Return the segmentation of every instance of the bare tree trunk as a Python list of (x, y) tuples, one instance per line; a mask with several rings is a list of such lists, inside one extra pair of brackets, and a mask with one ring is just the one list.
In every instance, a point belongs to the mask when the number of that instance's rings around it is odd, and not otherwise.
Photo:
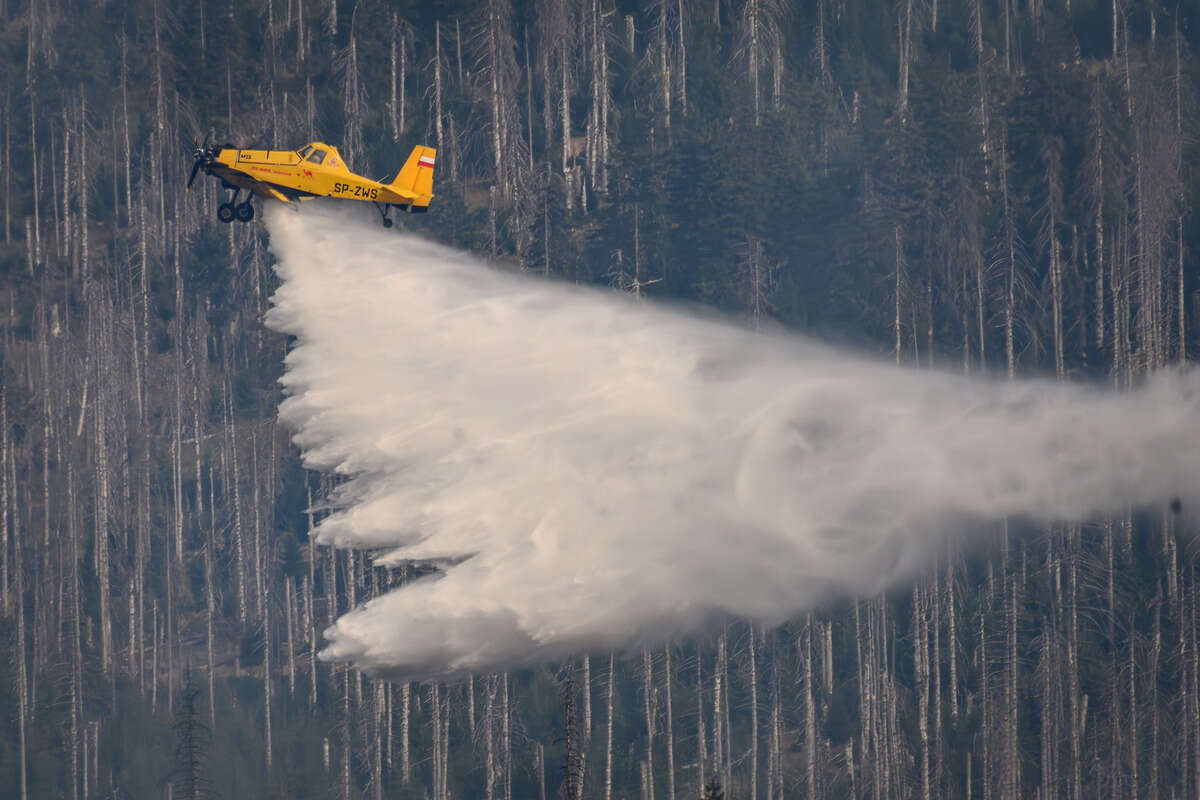
[(372, 720), (373, 738), (371, 768), (371, 779), (372, 795), (375, 800), (383, 800), (384, 795), (383, 778), (383, 733), (384, 727), (383, 718), (386, 708), (385, 685), (383, 681), (374, 680), (374, 701), (372, 705)]
[[(983, 796), (984, 800), (989, 800), (992, 796), (991, 744), (995, 735), (992, 709), (989, 698), (990, 694), (987, 645), (984, 623), (984, 613), (981, 605), (978, 615), (979, 646), (977, 659), (980, 666), (980, 682), (982, 723), (980, 740), (982, 747), (981, 759)], [(988, 595), (992, 594), (989, 586)]]
[[(397, 91), (397, 74), (398, 68), (403, 69), (400, 65), (403, 60), (403, 35), (400, 30), (398, 14), (392, 13), (392, 34), (390, 40), (390, 96), (388, 108), (392, 129), (392, 137), (394, 142), (398, 141), (400, 132), (402, 128), (400, 121), (402, 113), (400, 106), (402, 102), (403, 83), (401, 78), (401, 93), (399, 97)], [(398, 56), (398, 48), (401, 52)]]
[(468, 676), (467, 692), (468, 700), (468, 729), (473, 740), (475, 738), (476, 730), (476, 712), (475, 685), (474, 674)]
[(158, 601), (156, 597), (152, 599), (152, 631), (151, 654), (151, 708), (153, 713), (157, 707), (158, 681), (158, 652), (159, 636), (158, 613)]
[(1148, 793), (1151, 800), (1157, 800), (1159, 791), (1159, 769), (1158, 765), (1159, 749), (1158, 731), (1159, 721), (1159, 659), (1161, 651), (1161, 596), (1154, 612), (1154, 624), (1153, 639), (1150, 659), (1148, 688), (1150, 693), (1149, 701), (1151, 736), (1149, 789)]
[(911, 58), (912, 21), (913, 13), (913, 0), (905, 0), (903, 20), (898, 20), (899, 50), (899, 81), (897, 105), (897, 114), (902, 125), (907, 123), (908, 113), (909, 78)]
[(441, 43), (440, 26), (440, 20), (435, 20), (435, 49), (434, 66), (435, 70), (434, 83), (434, 118), (437, 146), (438, 151), (443, 151), (445, 146), (443, 130), (442, 89)]
[(208, 534), (204, 557), (206, 607), (207, 616), (206, 637), (207, 672), (210, 713), (210, 727), (214, 732), (216, 727), (215, 714), (214, 620), (216, 613), (214, 585), (215, 533), (215, 497), (213, 493), (213, 480), (211, 468), (209, 474), (210, 497)]
[[(33, 228), (32, 245), (33, 259), (32, 264), (40, 265), (42, 260), (40, 234), (40, 178), (38, 168), (38, 156), (36, 118), (36, 97), (31, 87), (29, 91), (30, 113), (30, 148), (31, 180), (33, 191)], [(27, 248), (31, 240), (27, 235)], [(31, 267), (31, 278), (34, 273)]]
[[(933, 786), (940, 792), (944, 792), (943, 781), (944, 776), (942, 723), (943, 717), (942, 698), (941, 639), (941, 592), (937, 558), (935, 553), (934, 567), (931, 574), (932, 586), (927, 596), (930, 608), (929, 617), (932, 623), (932, 640), (933, 693), (934, 754), (935, 760)], [(926, 631), (928, 639), (929, 630), (928, 626)]]
[(668, 800), (675, 800), (675, 744), (673, 728), (672, 686), (673, 674), (671, 658), (671, 647), (669, 643), (664, 649), (665, 691), (667, 736), (668, 791)]
[(1015, 575), (1011, 577), (1007, 626), (1006, 670), (1007, 690), (1007, 748), (1006, 757), (1008, 796), (1016, 796), (1020, 794), (1021, 787), (1018, 733), (1018, 676), (1017, 629), (1018, 603), (1018, 583)]
[(704, 711), (703, 690), (704, 686), (702, 664), (703, 666), (702, 648), (698, 642), (696, 648), (696, 684), (697, 706), (697, 769), (698, 777), (695, 796), (702, 796), (706, 782), (706, 733), (704, 717)]
[(725, 751), (725, 729), (721, 715), (721, 689), (725, 676), (725, 670), (721, 668), (725, 653), (725, 635), (723, 631), (716, 641), (716, 663), (713, 670), (713, 776), (724, 781)]
[(653, 672), (652, 655), (648, 649), (643, 649), (643, 667), (644, 673), (643, 692), (644, 708), (647, 736), (645, 767), (648, 777), (648, 800), (654, 800), (654, 783), (653, 752), (655, 732), (655, 703), (653, 683)]
[(608, 185), (608, 165), (610, 141), (608, 129), (610, 90), (608, 74), (607, 43), (607, 26), (605, 23), (598, 33), (600, 52), (599, 56), (601, 89), (600, 98), (601, 104), (599, 126), (600, 144), (599, 148), (600, 168), (600, 192), (606, 192)]
[(613, 777), (612, 772), (612, 758), (614, 717), (615, 656), (610, 652), (608, 668), (607, 707), (606, 756), (605, 785), (604, 800), (612, 800)]
[(86, 95), (81, 86), (80, 91), (80, 143), (77, 149), (80, 157), (79, 197), (80, 207), (80, 239), (79, 246), (82, 277), (85, 284), (90, 278), (89, 251), (89, 210), (88, 206), (89, 190), (87, 170), (87, 144), (91, 139), (87, 126)]
[(1004, 308), (1004, 328), (1007, 377), (1011, 380), (1015, 377), (1015, 342), (1014, 335), (1016, 276), (1015, 227), (1009, 195), (1007, 164), (1007, 148), (1006, 131), (1002, 130), (1001, 134), (1000, 159), (1003, 205), (1003, 233), (1007, 259), (1006, 269), (1007, 273)]
[(752, 89), (752, 102), (754, 110), (754, 126), (758, 127), (761, 123), (759, 79), (760, 41), (760, 28), (759, 15), (760, 5), (759, 0), (747, 0), (746, 14), (749, 31), (749, 38), (747, 55), (748, 59), (749, 77)]
[(340, 783), (341, 793), (340, 800), (352, 800), (353, 796), (351, 788), (351, 696), (349, 678), (349, 667), (343, 664), (340, 668), (342, 675), (342, 687), (340, 707), (341, 755), (341, 774)]
[(1002, 18), (1004, 29), (1004, 57), (1005, 75), (1011, 74), (1013, 65), (1012, 50), (1012, 0), (1001, 0), (1002, 12)]
[(1059, 179), (1060, 158), (1056, 145), (1050, 142), (1043, 149), (1043, 160), (1045, 165), (1048, 194), (1046, 208), (1048, 217), (1044, 235), (1049, 258), (1049, 273), (1051, 288), (1052, 314), (1052, 332), (1056, 374), (1060, 381), (1064, 376), (1063, 311), (1062, 286), (1062, 266), (1057, 231), (1058, 220), (1061, 218), (1063, 205), (1062, 190)]
[[(1182, 364), (1187, 362), (1185, 266), (1185, 249), (1183, 211), (1185, 204), (1183, 196), (1177, 198), (1177, 284), (1178, 306), (1178, 359)], [(1182, 122), (1182, 71), (1181, 67), (1179, 17), (1177, 7), (1174, 42), (1175, 46), (1175, 94), (1177, 163), (1176, 167), (1177, 175), (1182, 176), (1184, 168), (1183, 158), (1184, 148), (1184, 136)], [(7, 240), (7, 204), (6, 206), (6, 242)]]
[(72, 709), (71, 713), (72, 767), (72, 793), (74, 798), (78, 784), (78, 750), (80, 742), (80, 726), (84, 707), (83, 684), (83, 654), (81, 624), (82, 607), (81, 588), (79, 573), (79, 537), (76, 522), (76, 512), (73, 468), (68, 463), (68, 524), (71, 547), (70, 581), (71, 585), (71, 640), (72, 660), (71, 695)]
[(485, 752), (486, 756), (485, 767), (486, 782), (485, 787), (485, 797), (489, 800), (495, 800), (495, 787), (497, 780), (497, 771), (494, 740), (495, 732), (495, 701), (497, 690), (495, 676), (491, 675), (487, 678), (485, 701)]
[(989, 117), (988, 113), (986, 71), (985, 71), (981, 0), (971, 0), (969, 19), (970, 36), (976, 56), (976, 78), (979, 94), (979, 102), (977, 110), (980, 130), (980, 151), (984, 162), (985, 188), (988, 182), (990, 174), (989, 155)]
[(293, 589), (294, 581), (291, 575), (285, 577), (284, 583), (285, 587), (285, 608), (288, 664), (288, 675), (289, 699), (294, 699), (295, 689), (295, 656), (294, 633), (294, 618), (293, 609), (294, 593)]
[(1114, 800), (1119, 796), (1119, 782), (1117, 772), (1120, 755), (1120, 735), (1118, 729), (1120, 711), (1115, 633), (1114, 558), (1115, 545), (1112, 521), (1108, 519), (1105, 523), (1105, 552), (1107, 564), (1107, 636), (1110, 657), (1109, 682), (1110, 697), (1109, 712), (1109, 734), (1111, 777), (1111, 790)]
[(759, 714), (757, 670), (757, 645), (754, 623), (749, 625), (749, 657), (750, 679), (751, 717), (750, 772), (750, 800), (757, 800), (759, 725)]
[(1078, 526), (1071, 525), (1068, 536), (1071, 550), (1070, 562), (1068, 569), (1068, 600), (1069, 626), (1067, 640), (1068, 697), (1070, 720), (1070, 744), (1073, 772), (1072, 776), (1071, 797), (1075, 800), (1082, 800), (1082, 724), (1083, 712), (1080, 706), (1080, 686), (1078, 668), (1077, 568), (1080, 532)]
[(411, 776), (410, 741), (411, 686), (410, 682), (405, 682), (402, 686), (401, 694), (402, 700), (401, 725), (401, 779), (402, 785), (409, 785)]
[[(505, 800), (512, 800), (512, 785), (511, 781), (512, 769), (511, 746), (511, 708), (509, 694), (509, 686), (508, 673), (504, 672), (502, 676), (502, 686), (501, 701), (502, 709), (501, 720), (502, 728), (501, 733), (503, 758), (504, 796)], [(582, 795), (582, 770), (581, 768), (579, 788)], [(445, 765), (448, 761), (444, 752), (443, 765), (446, 770)], [(447, 718), (447, 729), (449, 723)]]
[(1196, 730), (1196, 720), (1200, 718), (1200, 652), (1197, 648), (1196, 618), (1197, 588), (1195, 576), (1193, 573), (1189, 595), (1190, 616), (1186, 626), (1189, 639), (1190, 661), (1190, 681), (1189, 694), (1190, 706), (1189, 713), (1192, 719), (1193, 729), (1191, 764), (1193, 772), (1193, 785), (1200, 788), (1200, 730)]
[(546, 800), (545, 756), (543, 743), (537, 742), (535, 752), (535, 759), (538, 778), (539, 800)]
[(318, 699), (317, 651), (318, 645), (316, 615), (313, 606), (314, 602), (313, 595), (315, 588), (316, 563), (312, 493), (311, 486), (306, 479), (306, 488), (307, 548), (309, 573), (305, 584), (306, 610), (305, 630), (309, 645), (310, 681), (309, 703), (311, 709), (315, 709)]
[(272, 739), (272, 713), (271, 709), (272, 693), (272, 667), (271, 656), (272, 644), (270, 620), (271, 616), (269, 604), (269, 587), (265, 587), (262, 602), (264, 667), (263, 672), (264, 706), (264, 734), (266, 773), (270, 775), (273, 764)]
[(266, 590), (263, 568), (260, 479), (257, 458), (257, 431), (251, 430), (251, 472), (253, 519), (254, 530), (253, 535), (253, 564), (255, 595), (255, 611), (261, 620), (266, 614), (265, 596)]
[(927, 620), (923, 593), (919, 583), (913, 588), (914, 646), (914, 663), (918, 697), (918, 727), (921, 745), (920, 766), (921, 797), (925, 800), (930, 800), (931, 796), (929, 761), (929, 736), (928, 732), (929, 700), (929, 671), (927, 641)]
[(894, 313), (893, 326), (895, 338), (894, 347), (894, 355), (896, 363), (900, 364), (902, 348), (902, 299), (905, 289), (906, 267), (903, 248), (901, 227), (896, 223), (893, 227), (895, 253), (894, 286)]
[(72, 224), (71, 205), (72, 194), (75, 188), (72, 182), (72, 151), (71, 147), (72, 129), (69, 112), (69, 103), (63, 102), (63, 173), (62, 188), (63, 214), (61, 234), (61, 257), (69, 264), (72, 278), (80, 278), (78, 261), (75, 257), (74, 238), (74, 228)]
[[(663, 123), (669, 142), (671, 137), (671, 77), (668, 54), (667, 8), (668, 4), (665, 0), (659, 4), (659, 21), (658, 25), (659, 41), (659, 54), (660, 82), (662, 90), (663, 114)], [(756, 4), (759, 0), (749, 0)], [(756, 108), (756, 125), (757, 123), (757, 106)]]
[(6, 90), (4, 112), (4, 127), (5, 131), (3, 160), (4, 168), (4, 240), (6, 245), (11, 243), (11, 122), (11, 100), (10, 93)]
[(435, 718), (434, 722), (433, 761), (434, 799), (439, 800), (447, 800), (447, 755), (449, 732), (449, 692), (441, 693), (436, 682), (431, 689), (433, 700), (431, 704), (431, 713)]
[[(101, 669), (107, 675), (111, 668), (112, 653), (108, 542), (109, 491), (108, 484), (109, 470), (107, 458), (107, 434), (106, 430), (107, 408), (107, 326), (103, 320), (93, 321), (93, 356), (96, 367), (97, 394), (95, 412), (96, 494), (95, 544), (99, 591), (99, 611), (101, 626)], [(100, 314), (105, 315), (106, 304), (102, 300), (92, 305), (101, 307)]]
[(683, 0), (677, 0), (678, 26), (678, 40), (679, 88), (682, 114), (686, 117), (688, 112), (687, 95), (686, 62), (685, 23)]
[[(6, 374), (0, 371), (0, 606), (5, 616), (10, 613), (12, 601), (9, 582), (10, 570), (9, 552), (10, 548), (9, 525), (9, 495), (16, 487), (10, 486), (8, 469), (9, 457)], [(5, 366), (0, 362), (0, 370)]]
[[(782, 757), (782, 716), (780, 684), (781, 680), (780, 657), (777, 645), (777, 635), (772, 635), (771, 719), (770, 750), (773, 773), (768, 775), (768, 797), (777, 800), (784, 800), (784, 779)], [(853, 772), (852, 760), (848, 766)]]
[(721, 710), (723, 717), (723, 727), (725, 732), (722, 757), (723, 771), (723, 786), (732, 786), (732, 767), (733, 761), (731, 755), (733, 734), (730, 719), (730, 712), (727, 644), (728, 638), (727, 632), (723, 631), (718, 641), (718, 668), (721, 674), (721, 680), (726, 689), (725, 695)]
[[(585, 654), (582, 659), (582, 693), (584, 705), (583, 713), (584, 719), (580, 737), (582, 741), (579, 751), (579, 786), (582, 794), (585, 781), (590, 745), (592, 725), (592, 713), (591, 680), (590, 658)], [(510, 773), (506, 771), (506, 786), (511, 786), (511, 781), (507, 779)]]
[(25, 649), (25, 590), (20, 561), (20, 534), (13, 535), (14, 546), (17, 550), (17, 733), (20, 763), (20, 800), (29, 800), (28, 773), (29, 755), (25, 748), (25, 729), (29, 716), (29, 676), (26, 672), (28, 659)]
[(1129, 731), (1130, 736), (1129, 745), (1129, 769), (1128, 773), (1129, 789), (1126, 796), (1133, 800), (1138, 797), (1138, 758), (1139, 754), (1138, 745), (1138, 711), (1136, 687), (1137, 670), (1135, 660), (1135, 651), (1132, 640), (1133, 633), (1136, 629), (1134, 620), (1131, 614), (1129, 630), (1131, 639), (1129, 648), (1129, 700), (1130, 708)]
[(817, 797), (816, 774), (816, 723), (812, 681), (812, 616), (810, 612), (806, 617), (801, 656), (803, 661), (803, 690), (805, 721), (805, 784), (807, 795), (811, 797)]
[(233, 489), (234, 535), (238, 607), (238, 621), (244, 625), (248, 617), (246, 562), (242, 521), (242, 511), (240, 499), (240, 479), (236, 421), (233, 417), (232, 406), (231, 387), (227, 373), (225, 383), (225, 393), (226, 435), (229, 442), (233, 472), (232, 489)]
[(174, 556), (176, 567), (182, 569), (183, 555), (182, 448), (182, 380), (184, 367), (183, 346), (185, 314), (183, 307), (183, 288), (178, 247), (178, 237), (174, 237), (176, 244), (174, 255), (175, 303), (174, 338), (174, 411), (171, 448), (172, 454), (173, 523), (172, 534)]
[[(27, 727), (30, 705), (26, 644), (24, 590), (24, 565), (22, 557), (21, 536), (19, 521), (19, 512), (14, 502), (13, 526), (14, 570), (16, 602), (17, 661), (18, 736), (20, 771), (20, 800), (28, 800), (28, 776)], [(10, 450), (8, 454), (10, 467), (15, 487), (15, 458)]]
[(386, 735), (385, 756), (387, 769), (389, 776), (394, 768), (394, 746), (395, 686), (390, 682), (385, 682), (385, 705)]

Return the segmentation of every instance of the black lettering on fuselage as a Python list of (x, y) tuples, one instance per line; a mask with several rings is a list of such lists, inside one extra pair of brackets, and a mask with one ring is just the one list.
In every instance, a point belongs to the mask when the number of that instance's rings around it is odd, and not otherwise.
[(333, 187), (332, 194), (337, 195), (348, 195), (367, 200), (376, 200), (378, 196), (378, 189), (374, 187), (367, 187), (342, 183), (335, 183)]

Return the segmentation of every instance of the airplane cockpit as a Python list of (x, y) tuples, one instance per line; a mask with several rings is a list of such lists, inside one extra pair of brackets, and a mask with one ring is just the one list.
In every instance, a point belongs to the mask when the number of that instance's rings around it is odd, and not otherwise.
[(319, 142), (315, 142), (307, 145), (297, 151), (301, 160), (316, 165), (321, 165), (332, 148)]

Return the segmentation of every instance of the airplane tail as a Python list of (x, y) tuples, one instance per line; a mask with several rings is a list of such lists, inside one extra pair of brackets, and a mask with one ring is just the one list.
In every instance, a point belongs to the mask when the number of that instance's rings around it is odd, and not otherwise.
[(415, 212), (426, 212), (433, 195), (433, 172), (436, 150), (430, 147), (416, 146), (412, 152), (390, 187), (398, 194), (411, 199), (410, 211)]

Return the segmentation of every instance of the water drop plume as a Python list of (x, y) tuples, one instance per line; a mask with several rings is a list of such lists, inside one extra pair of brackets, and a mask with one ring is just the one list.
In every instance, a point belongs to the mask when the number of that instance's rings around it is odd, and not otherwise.
[(472, 256), (409, 235), (370, 227), (339, 210), (306, 206), (298, 212), (269, 208), (266, 221), (281, 280), (266, 324), (297, 338), (286, 359), (280, 413), (308, 467), (344, 476), (315, 535), (321, 543), (372, 550), (378, 563), (436, 562), (442, 572), (388, 592), (341, 617), (328, 631), (324, 658), (353, 662), (370, 672), (406, 678), (453, 677), (594, 650), (620, 648), (693, 632), (728, 614), (776, 624), (831, 598), (886, 589), (927, 565), (944, 538), (1010, 515), (1041, 525), (1180, 500), (1186, 509), (1200, 497), (1200, 371), (1175, 369), (1151, 377), (1135, 390), (1117, 393), (1101, 386), (979, 379), (899, 368), (791, 335), (763, 335), (693, 312), (487, 267)]

